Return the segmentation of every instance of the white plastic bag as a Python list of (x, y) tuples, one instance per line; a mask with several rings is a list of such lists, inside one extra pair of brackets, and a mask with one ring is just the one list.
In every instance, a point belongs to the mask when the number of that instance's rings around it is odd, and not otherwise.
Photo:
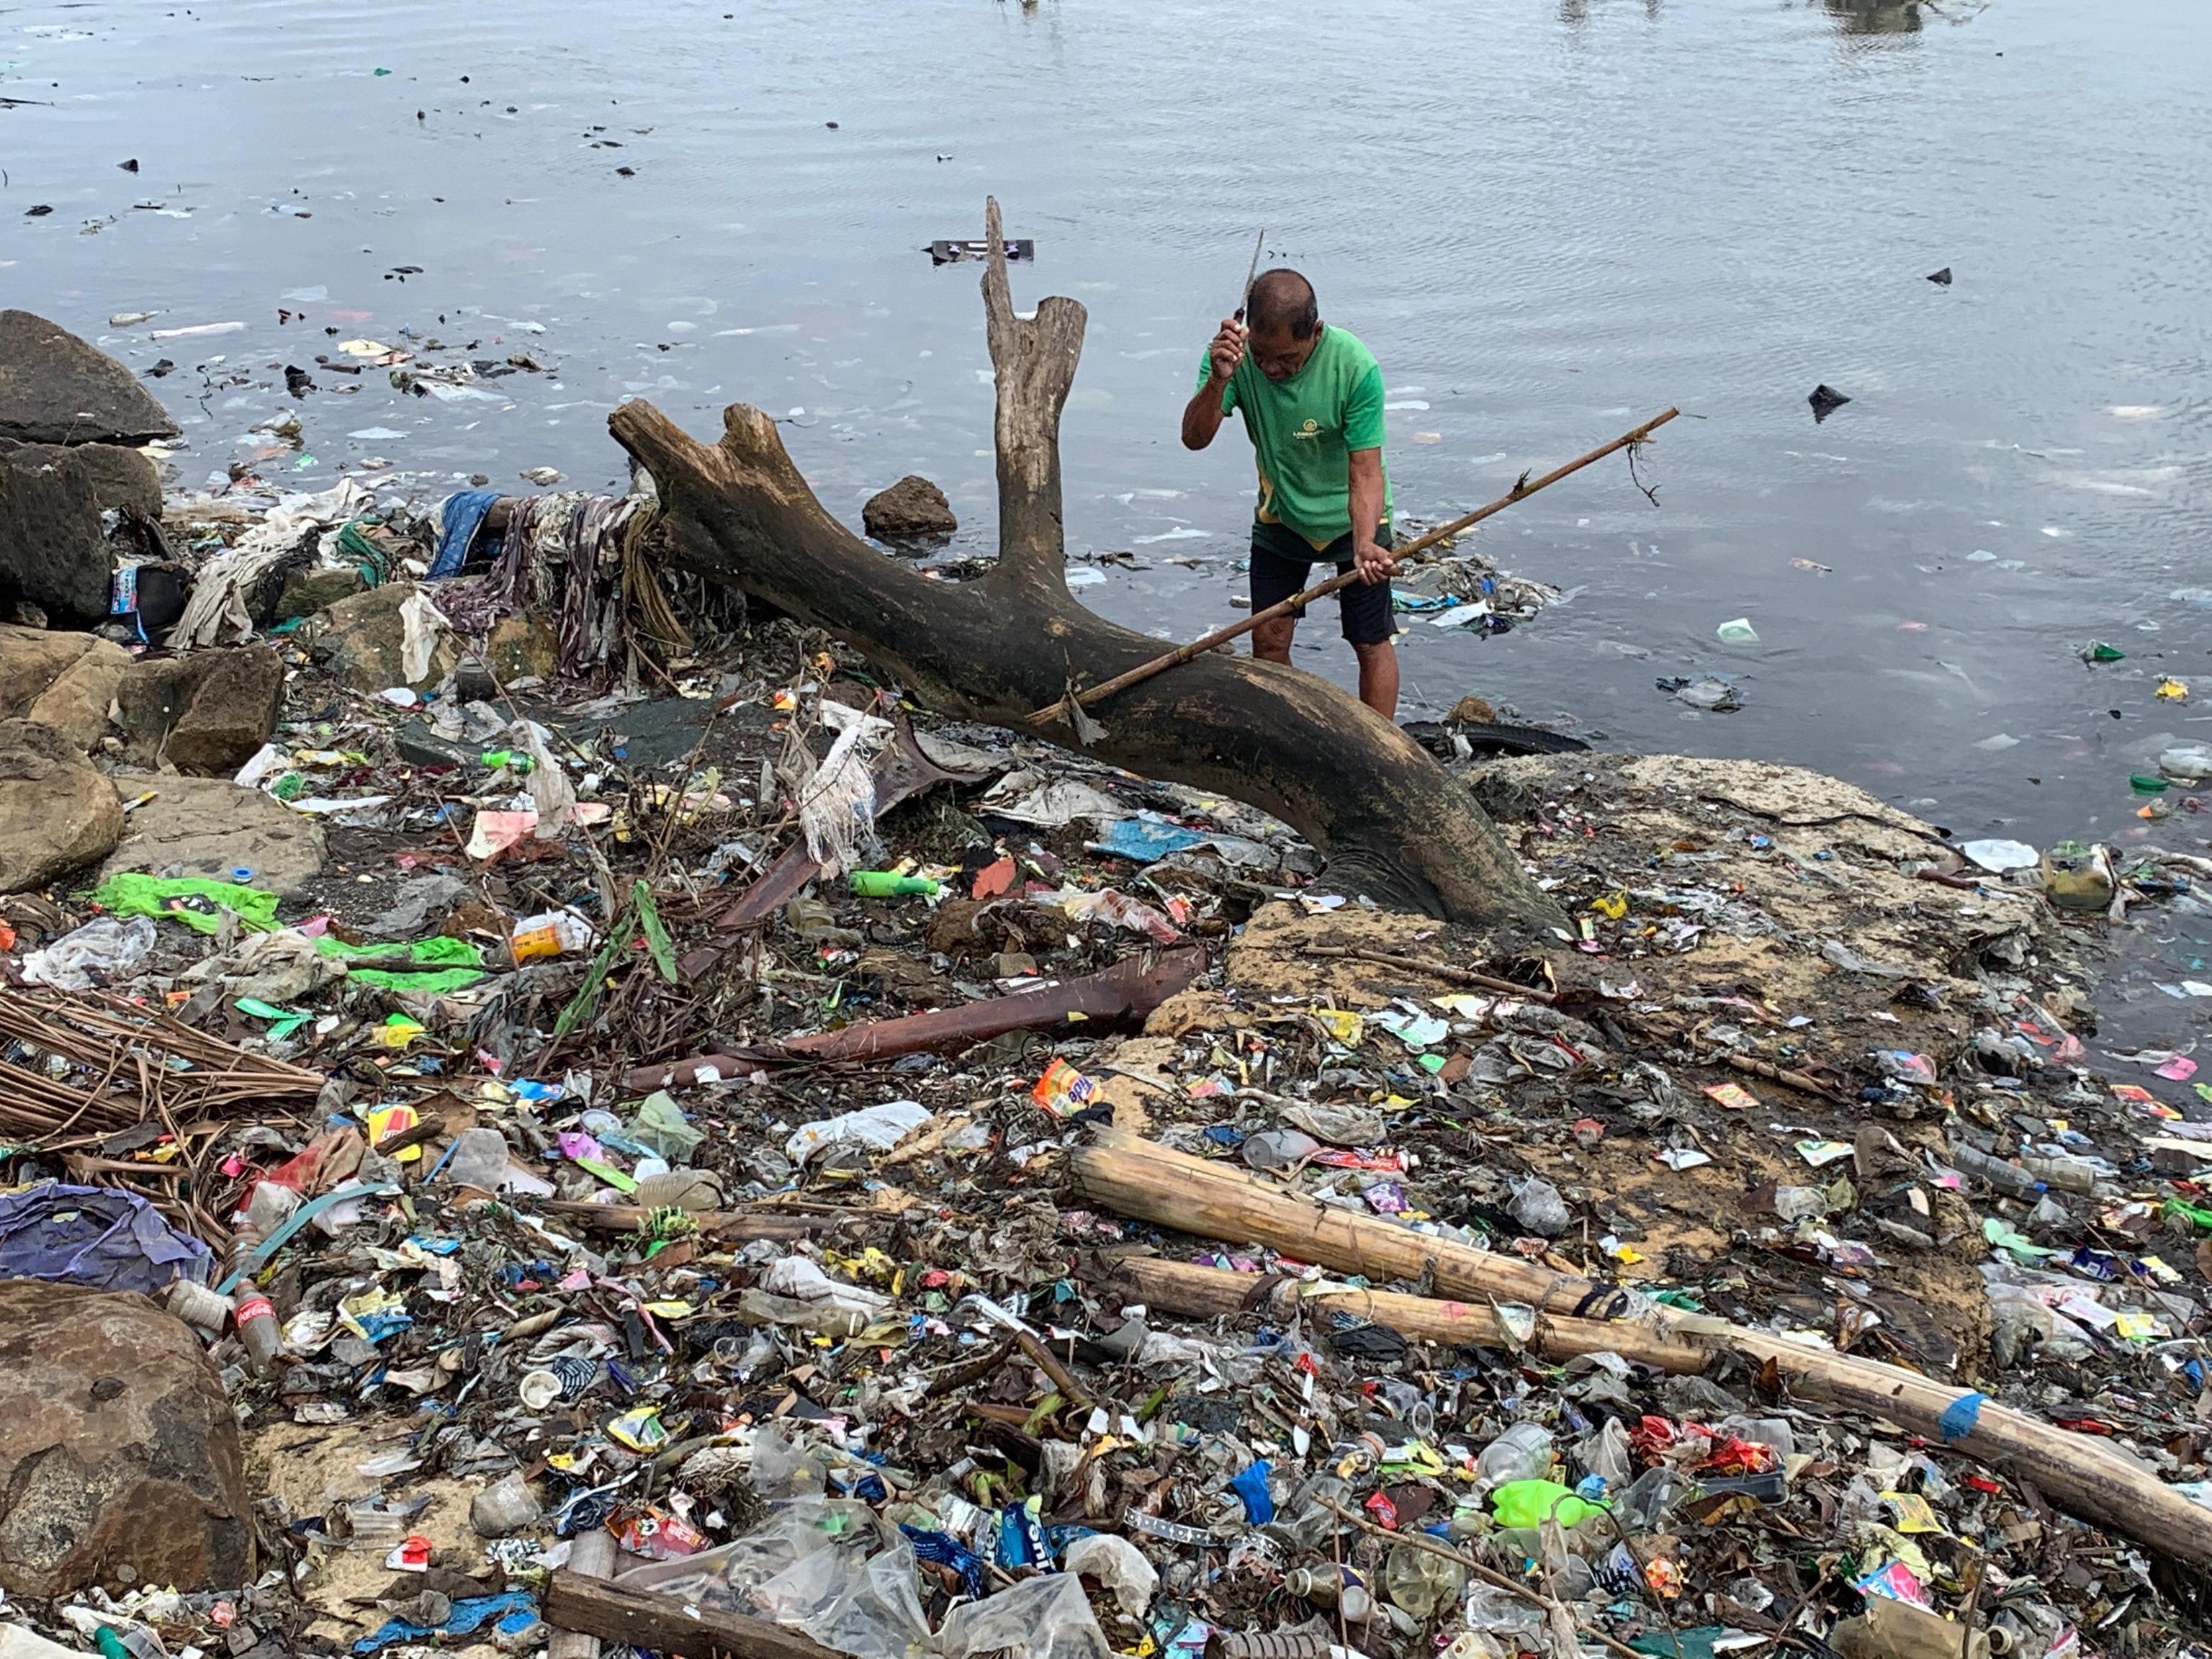
[(93, 989), (94, 971), (112, 981), (131, 970), (151, 951), (157, 939), (153, 919), (141, 915), (125, 921), (112, 916), (100, 917), (23, 958), (22, 969), (25, 981), (67, 992)]

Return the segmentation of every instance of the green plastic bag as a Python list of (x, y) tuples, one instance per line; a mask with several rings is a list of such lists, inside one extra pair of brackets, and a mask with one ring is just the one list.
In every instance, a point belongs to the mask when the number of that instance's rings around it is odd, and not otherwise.
[(373, 987), (404, 992), (441, 994), (468, 988), (486, 977), (481, 949), (466, 940), (439, 936), (416, 941), (356, 946), (326, 934), (317, 940), (317, 954), (346, 962), (349, 977)]
[(201, 933), (212, 934), (222, 926), (222, 910), (235, 914), (241, 927), (254, 932), (275, 931), (279, 899), (276, 894), (239, 884), (198, 878), (163, 878), (136, 872), (114, 875), (93, 892), (93, 902), (118, 916), (143, 915), (175, 921)]

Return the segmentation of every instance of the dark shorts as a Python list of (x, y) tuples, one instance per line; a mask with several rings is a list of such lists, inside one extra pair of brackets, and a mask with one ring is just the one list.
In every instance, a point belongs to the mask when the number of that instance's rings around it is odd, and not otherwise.
[[(1340, 574), (1352, 568), (1349, 533), (1317, 553), (1305, 538), (1284, 526), (1255, 522), (1252, 532), (1249, 571), (1250, 604), (1255, 614), (1295, 595), (1311, 584), (1310, 574), (1315, 562), (1334, 563)], [(1396, 631), (1389, 580), (1376, 583), (1352, 583), (1337, 592), (1343, 639), (1357, 646), (1389, 641)], [(1392, 535), (1387, 526), (1377, 533), (1376, 543), (1386, 549), (1392, 545)], [(1303, 608), (1291, 616), (1304, 617)]]

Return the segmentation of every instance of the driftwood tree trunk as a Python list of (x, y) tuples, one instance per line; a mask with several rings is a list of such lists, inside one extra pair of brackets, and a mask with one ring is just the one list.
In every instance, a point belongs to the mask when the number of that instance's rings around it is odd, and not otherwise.
[[(1000, 558), (985, 577), (957, 585), (925, 578), (855, 538), (822, 507), (784, 449), (770, 417), (750, 405), (731, 405), (719, 444), (698, 444), (648, 402), (625, 403), (609, 417), (612, 434), (653, 477), (680, 561), (844, 639), (940, 711), (1063, 738), (1068, 728), (1024, 726), (1029, 712), (1062, 697), (1069, 684), (1097, 683), (1152, 659), (1158, 641), (1100, 618), (1074, 602), (1066, 587), (1058, 423), (1079, 358), (1086, 313), (1074, 300), (1048, 296), (1030, 317), (1013, 311), (995, 201), (987, 210), (992, 254), (983, 284), (989, 350), (996, 372), (996, 446), (1000, 516)], [(1455, 921), (1532, 927), (1560, 919), (1468, 793), (1396, 726), (1319, 677), (1249, 658), (1211, 654), (1103, 702), (1094, 712), (1105, 728), (1089, 751), (1133, 772), (1184, 782), (1257, 805), (1293, 826), (1328, 858), (1333, 886)]]

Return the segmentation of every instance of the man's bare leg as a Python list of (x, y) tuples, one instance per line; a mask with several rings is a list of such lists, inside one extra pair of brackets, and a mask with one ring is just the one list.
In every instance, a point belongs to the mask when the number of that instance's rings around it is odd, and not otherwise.
[(1283, 617), (1262, 623), (1252, 629), (1253, 654), (1255, 659), (1268, 660), (1289, 665), (1291, 662), (1291, 648), (1297, 619), (1293, 617)]
[(1352, 646), (1359, 663), (1359, 695), (1361, 701), (1388, 719), (1395, 720), (1400, 687), (1399, 665), (1394, 642), (1388, 641)]

